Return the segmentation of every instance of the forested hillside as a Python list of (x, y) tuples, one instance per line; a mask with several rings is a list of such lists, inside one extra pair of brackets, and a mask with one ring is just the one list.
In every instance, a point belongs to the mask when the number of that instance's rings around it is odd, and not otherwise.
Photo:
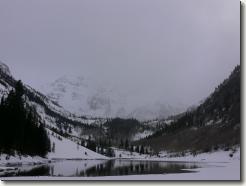
[(209, 151), (213, 149), (223, 148), (225, 149), (233, 145), (240, 144), (240, 93), (241, 73), (240, 66), (237, 66), (226, 80), (216, 88), (214, 92), (199, 106), (194, 110), (186, 112), (180, 117), (172, 122), (171, 124), (163, 126), (162, 130), (143, 140), (138, 141), (136, 144), (142, 144), (150, 146), (157, 151), (163, 150), (174, 151), (192, 151), (195, 153), (199, 151)]
[(21, 154), (35, 155), (44, 156), (50, 151), (50, 141), (46, 132), (44, 128), (44, 123), (41, 122), (39, 117), (34, 107), (30, 107), (25, 101), (24, 90), (22, 82), (18, 81), (15, 86), (15, 89), (10, 91), (6, 97), (3, 96), (0, 103), (0, 118), (1, 122), (0, 127), (0, 152), (10, 154), (14, 154), (15, 151)]

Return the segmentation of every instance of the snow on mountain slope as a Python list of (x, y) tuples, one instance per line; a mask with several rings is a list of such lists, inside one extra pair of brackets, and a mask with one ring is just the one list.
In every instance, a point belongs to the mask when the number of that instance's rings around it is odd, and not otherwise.
[(59, 135), (53, 133), (53, 135), (52, 136), (52, 131), (48, 130), (49, 135), (51, 142), (51, 146), (54, 150), (55, 151), (48, 154), (48, 158), (55, 159), (110, 159), (107, 157), (102, 155), (88, 149), (84, 147), (79, 145), (74, 142)]
[(153, 134), (154, 132), (150, 130), (143, 130), (145, 131), (136, 133), (132, 140), (134, 140), (134, 141), (142, 139), (149, 136)]
[(112, 90), (112, 88), (106, 89), (100, 85), (93, 82), (89, 79), (86, 79), (82, 77), (68, 77), (64, 76), (51, 83), (50, 85), (44, 86), (41, 89), (48, 97), (57, 102), (65, 108), (71, 112), (75, 113), (79, 115), (93, 116), (102, 117), (111, 117), (117, 114), (120, 115), (124, 115), (123, 110), (125, 109), (121, 106), (125, 104), (124, 96), (119, 94)]
[[(90, 127), (91, 124), (100, 125), (105, 120), (98, 118), (89, 118), (78, 116), (67, 111), (62, 107), (54, 101), (50, 99), (41, 93), (29, 86), (24, 84), (24, 96), (27, 104), (36, 108), (40, 120), (45, 126), (47, 130), (51, 130), (55, 133), (66, 136), (67, 140), (64, 140), (64, 144), (62, 143), (58, 143), (58, 147), (62, 148), (62, 146), (66, 147), (70, 139), (76, 140), (78, 142), (85, 138), (82, 137), (87, 138), (90, 133), (88, 133), (88, 130), (95, 130), (95, 127)], [(7, 66), (3, 64), (0, 68), (0, 98), (5, 95), (11, 90), (13, 89), (17, 81), (14, 78), (10, 73)], [(88, 149), (87, 158), (94, 159), (95, 157), (99, 157), (99, 154), (94, 154)], [(73, 156), (75, 152), (70, 149), (67, 154), (69, 158), (69, 153), (72, 153)], [(74, 143), (70, 143), (72, 147)], [(86, 151), (86, 148), (82, 149)], [(83, 131), (83, 136), (81, 135)]]
[[(93, 124), (98, 125), (105, 121), (105, 120), (98, 118), (87, 118), (82, 116), (78, 116), (75, 114), (73, 114), (65, 109), (56, 102), (55, 101), (50, 99), (46, 96), (38, 91), (29, 86), (25, 84), (24, 83), (25, 99), (26, 99), (28, 104), (35, 107), (37, 110), (42, 120), (49, 127), (58, 128), (58, 124), (64, 127), (69, 126), (73, 126), (73, 127), (77, 126), (81, 126), (82, 127), (89, 124)], [(0, 98), (4, 95), (6, 95), (10, 90), (14, 89), (15, 83), (17, 82), (13, 76), (11, 74), (8, 67), (3, 62), (0, 66)], [(81, 131), (77, 132), (76, 136), (80, 136), (80, 132)]]
[(71, 77), (64, 76), (59, 78), (49, 85), (46, 85), (41, 88), (41, 91), (45, 93), (48, 97), (57, 102), (65, 108), (70, 111), (79, 115), (91, 116), (96, 117), (111, 117), (132, 118), (136, 118), (140, 120), (145, 120), (157, 118), (161, 118), (162, 119), (174, 114), (184, 111), (184, 106), (180, 106), (176, 108), (166, 104), (159, 101), (147, 104), (142, 103), (134, 104), (132, 102), (133, 99), (131, 94), (126, 92), (119, 92), (117, 88), (109, 84), (106, 86), (94, 81), (89, 78), (85, 78), (80, 76), (76, 77), (77, 76)]
[(0, 67), (1, 71), (10, 76), (11, 76), (11, 73), (9, 67), (7, 65), (0, 61)]

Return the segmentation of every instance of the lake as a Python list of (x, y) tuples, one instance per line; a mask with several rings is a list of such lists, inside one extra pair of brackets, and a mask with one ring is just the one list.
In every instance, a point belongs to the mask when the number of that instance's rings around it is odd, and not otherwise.
[(190, 162), (175, 162), (153, 161), (145, 161), (117, 159), (118, 160), (57, 160), (51, 163), (42, 165), (36, 165), (14, 166), (16, 169), (8, 172), (0, 177), (23, 177), (42, 176), (65, 177), (85, 177), (108, 176), (114, 176), (133, 175), (156, 174), (184, 173), (195, 172), (192, 169), (200, 168), (206, 165), (204, 163)]

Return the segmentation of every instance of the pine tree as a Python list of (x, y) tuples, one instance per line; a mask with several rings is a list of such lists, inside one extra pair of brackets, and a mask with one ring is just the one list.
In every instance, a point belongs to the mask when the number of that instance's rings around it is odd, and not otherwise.
[(0, 151), (10, 154), (16, 151), (21, 154), (36, 155), (45, 156), (50, 150), (50, 141), (42, 123), (39, 120), (38, 115), (35, 109), (36, 108), (32, 108), (25, 104), (25, 100), (24, 93), (25, 92), (24, 87), (21, 81), (18, 81), (16, 84), (15, 89), (10, 91), (6, 98), (2, 97), (0, 105), (0, 116), (1, 120), (0, 129)]
[(121, 139), (120, 144), (120, 148), (123, 148), (124, 146), (123, 139)]
[(140, 148), (140, 154), (144, 154), (144, 147), (142, 145)]
[(73, 127), (69, 126), (69, 131), (70, 135), (72, 132), (72, 128)]
[(129, 148), (129, 144), (128, 139), (126, 139), (125, 144), (125, 149), (128, 149)]
[(54, 154), (55, 150), (55, 143), (53, 141), (52, 147), (52, 151)]
[(139, 146), (136, 146), (135, 151), (135, 152), (139, 153)]
[(130, 147), (130, 152), (133, 152), (134, 150), (134, 148), (132, 144)]

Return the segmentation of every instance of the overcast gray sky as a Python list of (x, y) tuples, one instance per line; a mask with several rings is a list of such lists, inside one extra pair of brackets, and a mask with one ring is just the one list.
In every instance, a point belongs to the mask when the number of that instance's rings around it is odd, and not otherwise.
[(99, 0), (0, 0), (0, 60), (6, 63), (10, 68), (15, 77), (20, 79), (38, 89), (43, 84), (48, 83), (65, 74), (92, 76), (95, 80), (100, 80), (103, 84), (112, 83), (117, 85), (119, 91), (127, 91), (143, 102), (160, 100), (173, 103), (178, 101), (188, 105), (199, 101), (212, 92), (215, 87), (227, 77), (235, 66), (240, 63), (240, 7), (239, 0)]

